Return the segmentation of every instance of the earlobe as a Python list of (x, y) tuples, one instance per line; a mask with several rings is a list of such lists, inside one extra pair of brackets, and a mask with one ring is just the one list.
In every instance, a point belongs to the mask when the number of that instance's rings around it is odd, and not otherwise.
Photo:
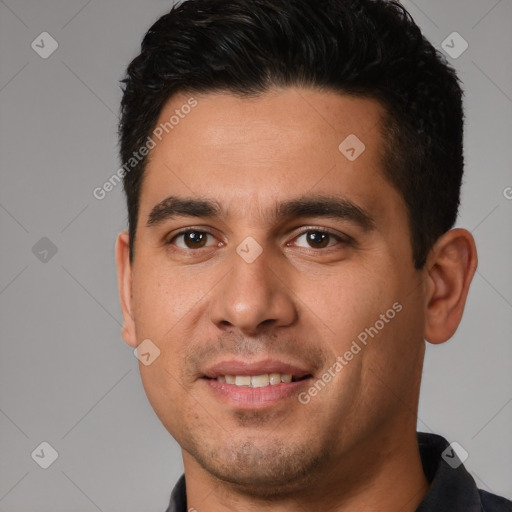
[(427, 276), (428, 281), (425, 302), (425, 327), (424, 338), (429, 342), (435, 344), (443, 343), (452, 337), (461, 321), (469, 287), (477, 267), (477, 253), (474, 239), (470, 232), (464, 229), (458, 228), (447, 232), (438, 239), (431, 252), (428, 263)]
[(133, 314), (132, 293), (132, 268), (129, 256), (129, 237), (128, 232), (124, 231), (118, 234), (116, 245), (116, 260), (120, 301), (123, 318), (122, 336), (125, 342), (132, 347), (136, 347), (137, 343), (135, 331), (135, 326)]

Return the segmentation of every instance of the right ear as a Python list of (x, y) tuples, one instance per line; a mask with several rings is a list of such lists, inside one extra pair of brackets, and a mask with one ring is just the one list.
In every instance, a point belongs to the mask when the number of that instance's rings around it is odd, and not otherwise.
[(128, 232), (124, 231), (118, 234), (116, 245), (116, 259), (119, 293), (123, 320), (122, 337), (127, 344), (135, 348), (137, 345), (135, 330), (135, 324), (133, 315), (132, 294), (132, 269), (129, 254), (129, 236)]

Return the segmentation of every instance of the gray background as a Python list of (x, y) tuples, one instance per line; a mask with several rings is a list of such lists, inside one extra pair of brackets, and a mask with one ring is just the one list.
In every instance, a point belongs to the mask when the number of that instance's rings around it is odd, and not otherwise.
[[(128, 62), (137, 54), (142, 36), (153, 22), (170, 8), (169, 1), (83, 0), (0, 0), (0, 108), (1, 172), (0, 197), (1, 258), (0, 289), (1, 337), (0, 380), (0, 512), (165, 511), (171, 489), (182, 470), (180, 449), (157, 419), (144, 395), (135, 358), (120, 336), (121, 319), (114, 262), (115, 235), (125, 227), (126, 214), (120, 185), (100, 202), (91, 193), (118, 169), (116, 129), (120, 91), (118, 83)], [(511, 195), (512, 73), (509, 54), (512, 48), (512, 0), (403, 1), (434, 45), (439, 47), (449, 34), (457, 30), (470, 45), (458, 59), (449, 58), (459, 71), (466, 89), (466, 173), (459, 225), (470, 229), (476, 238), (480, 261), (461, 326), (452, 340), (441, 346), (428, 345), (417, 429), (436, 432), (461, 444), (470, 455), (465, 463), (480, 487), (512, 498), (512, 271)], [(47, 470), (40, 468), (30, 455), (43, 440), (51, 444), (60, 456)], [(60, 46), (45, 60), (30, 47), (33, 40), (47, 30)], [(43, 236), (49, 238), (58, 251), (41, 262), (46, 241), (32, 248)]]

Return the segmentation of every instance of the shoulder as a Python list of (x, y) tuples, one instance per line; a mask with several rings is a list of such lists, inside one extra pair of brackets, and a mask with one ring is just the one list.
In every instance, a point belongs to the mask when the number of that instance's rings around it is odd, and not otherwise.
[(481, 502), (482, 504), (483, 512), (512, 512), (512, 501), (505, 498), (488, 492), (483, 490), (479, 490)]

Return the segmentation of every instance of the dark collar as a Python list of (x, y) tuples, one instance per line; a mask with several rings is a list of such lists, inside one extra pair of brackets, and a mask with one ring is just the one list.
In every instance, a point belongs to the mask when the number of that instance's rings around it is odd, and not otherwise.
[[(418, 432), (417, 435), (423, 470), (430, 485), (429, 491), (415, 512), (512, 512), (512, 502), (500, 497), (478, 489), (474, 480), (457, 458), (456, 454), (450, 449), (448, 441), (439, 435)], [(179, 478), (171, 494), (170, 503), (166, 512), (187, 512), (185, 474)]]
[[(445, 511), (458, 512), (482, 512), (482, 507), (479, 492), (473, 479), (458, 459), (456, 454), (449, 448), (444, 459), (442, 455), (449, 445), (448, 441), (439, 435), (418, 432), (417, 435), (423, 470), (430, 485), (428, 493), (415, 512)], [(451, 465), (446, 461), (450, 460)]]

